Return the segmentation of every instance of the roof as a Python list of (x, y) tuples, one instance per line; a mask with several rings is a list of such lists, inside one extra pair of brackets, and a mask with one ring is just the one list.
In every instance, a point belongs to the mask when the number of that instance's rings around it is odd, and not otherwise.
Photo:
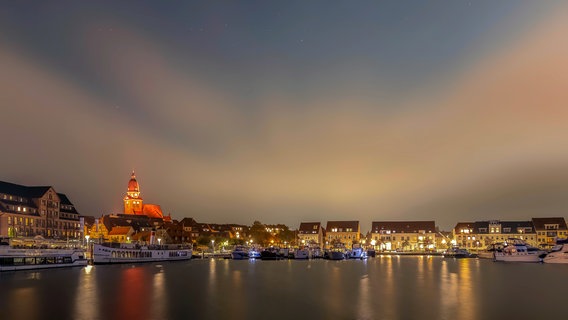
[(328, 233), (333, 228), (344, 229), (351, 228), (354, 232), (358, 232), (359, 230), (359, 221), (329, 221), (328, 220), (326, 229)]
[(301, 234), (308, 234), (317, 233), (321, 227), (321, 222), (302, 222), (300, 225), (298, 232)]
[(48, 186), (38, 186), (30, 187), (11, 183), (2, 181), (0, 181), (0, 193), (1, 193), (28, 198), (40, 198), (52, 187)]
[(90, 226), (94, 225), (95, 221), (96, 218), (92, 216), (79, 216), (83, 218), (84, 218), (84, 223), (86, 226)]
[(534, 228), (537, 229), (541, 230), (545, 229), (545, 225), (550, 224), (557, 224), (559, 225), (559, 229), (568, 229), (567, 226), (565, 219), (562, 217), (548, 217), (546, 218), (532, 218), (532, 221), (534, 225)]
[(388, 231), (399, 233), (417, 233), (421, 231), (430, 232), (436, 232), (435, 221), (376, 221), (372, 223), (372, 229), (371, 229), (373, 233), (378, 233), (383, 230)]
[(155, 204), (144, 204), (143, 207), (143, 214), (144, 214), (152, 218), (163, 218), (163, 214), (160, 206)]
[(121, 226), (119, 227), (114, 227), (110, 230), (108, 234), (111, 235), (126, 235), (131, 231), (132, 227), (128, 226)]
[(458, 222), (454, 228), (454, 232), (456, 233), (460, 233), (460, 230), (463, 229), (473, 229), (475, 224), (474, 222)]

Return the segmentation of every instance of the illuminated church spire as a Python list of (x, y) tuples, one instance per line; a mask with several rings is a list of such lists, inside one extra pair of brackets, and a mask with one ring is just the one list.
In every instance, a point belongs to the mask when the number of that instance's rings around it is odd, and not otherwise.
[(140, 188), (136, 178), (134, 170), (131, 175), (131, 178), (128, 183), (127, 194), (124, 198), (124, 213), (129, 214), (141, 214), (143, 210), (143, 200), (140, 195)]

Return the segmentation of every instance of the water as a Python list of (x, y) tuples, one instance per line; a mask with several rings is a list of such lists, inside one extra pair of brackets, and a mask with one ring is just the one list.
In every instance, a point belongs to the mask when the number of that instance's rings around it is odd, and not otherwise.
[(199, 260), (153, 264), (127, 265), (110, 265), (81, 268), (0, 273), (0, 319), (271, 319), (529, 319), (566, 318), (565, 295), (568, 291), (568, 265), (524, 264), (507, 264), (475, 259), (454, 260), (437, 257), (378, 257), (364, 261), (328, 261), (324, 260), (304, 261), (259, 261)]

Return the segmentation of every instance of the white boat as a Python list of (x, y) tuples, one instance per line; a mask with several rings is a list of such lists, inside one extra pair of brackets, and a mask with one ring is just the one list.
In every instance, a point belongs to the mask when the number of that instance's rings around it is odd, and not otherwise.
[(248, 251), (248, 255), (250, 259), (260, 259), (261, 257), (260, 251), (259, 250), (255, 248), (252, 248)]
[(358, 244), (354, 244), (351, 250), (347, 251), (346, 256), (347, 259), (358, 259), (362, 260), (367, 258), (367, 254), (365, 250), (359, 245)]
[(310, 251), (309, 256), (310, 254), (311, 259), (320, 259), (324, 257), (324, 254), (320, 247), (314, 247), (309, 250)]
[(495, 244), (489, 245), (486, 249), (477, 253), (477, 257), (481, 259), (494, 259), (495, 252), (502, 252), (504, 245), (501, 243), (497, 243)]
[(548, 253), (543, 259), (544, 264), (545, 263), (568, 264), (568, 239), (563, 239), (561, 240), (557, 240), (557, 243), (556, 241), (558, 247), (553, 248), (552, 252)]
[(304, 259), (309, 259), (309, 250), (306, 248), (302, 248), (304, 249), (299, 249), (295, 250), (293, 256), (294, 254), (294, 259), (301, 259), (306, 260)]
[(546, 255), (546, 251), (541, 250), (537, 248), (531, 246), (522, 240), (518, 239), (510, 239), (506, 241), (506, 245), (501, 252), (496, 251), (494, 254), (494, 261), (507, 262), (541, 262), (543, 257)]
[(192, 256), (192, 249), (190, 245), (165, 244), (163, 245), (144, 245), (121, 243), (105, 243), (103, 244), (93, 244), (92, 255), (94, 264), (134, 263), (143, 262), (171, 261), (190, 260)]
[(80, 249), (61, 249), (39, 248), (18, 248), (10, 246), (8, 239), (0, 239), (0, 271), (8, 271), (27, 270), (82, 266), (86, 266), (88, 262), (84, 251)]
[(236, 246), (234, 250), (231, 253), (231, 258), (234, 260), (242, 260), (249, 259), (249, 251), (246, 247), (240, 246)]

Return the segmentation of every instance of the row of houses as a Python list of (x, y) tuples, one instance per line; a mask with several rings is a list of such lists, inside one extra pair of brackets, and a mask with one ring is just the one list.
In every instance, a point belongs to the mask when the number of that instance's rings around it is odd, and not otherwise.
[[(166, 243), (194, 242), (200, 238), (215, 239), (219, 238), (250, 242), (261, 240), (255, 238), (260, 230), (271, 237), (271, 244), (289, 229), (283, 224), (265, 225), (257, 221), (252, 225), (199, 223), (192, 218), (185, 218), (179, 221), (163, 215), (158, 205), (143, 205), (135, 176), (132, 172), (125, 201), (125, 213), (109, 214), (97, 218), (89, 216), (80, 216), (74, 206), (65, 194), (56, 192), (52, 186), (29, 187), (0, 181), (0, 236), (17, 237), (42, 236), (48, 238), (83, 240), (86, 236), (93, 240), (121, 242), (134, 241), (148, 241), (152, 232)], [(324, 247), (336, 245), (343, 245), (349, 247), (357, 243), (383, 250), (434, 250), (453, 245), (469, 249), (483, 248), (492, 243), (505, 241), (509, 238), (520, 238), (535, 246), (544, 247), (551, 247), (557, 238), (568, 238), (568, 229), (565, 219), (559, 216), (549, 218), (533, 218), (527, 221), (508, 221), (492, 220), (457, 223), (451, 232), (440, 232), (436, 226), (435, 221), (374, 221), (369, 232), (362, 234), (359, 221), (328, 221), (325, 227), (319, 222), (302, 222), (292, 238), (278, 244), (303, 246), (307, 245)], [(136, 211), (132, 203), (141, 205)], [(144, 211), (146, 206), (153, 210)]]
[(522, 239), (532, 246), (544, 248), (549, 248), (553, 246), (558, 238), (568, 238), (568, 228), (564, 217), (548, 217), (544, 218), (533, 218), (527, 221), (508, 221), (492, 220), (469, 222), (458, 222), (451, 233), (439, 231), (434, 221), (378, 221), (372, 222), (371, 231), (364, 236), (359, 233), (359, 221), (329, 221), (325, 229), (319, 222), (307, 222), (301, 223), (298, 232), (299, 243), (320, 246), (327, 246), (339, 243), (348, 246), (358, 243), (372, 246), (380, 250), (391, 251), (397, 250), (410, 251), (427, 251), (456, 246), (461, 248), (478, 250), (483, 249), (492, 244), (506, 241), (511, 238)]

